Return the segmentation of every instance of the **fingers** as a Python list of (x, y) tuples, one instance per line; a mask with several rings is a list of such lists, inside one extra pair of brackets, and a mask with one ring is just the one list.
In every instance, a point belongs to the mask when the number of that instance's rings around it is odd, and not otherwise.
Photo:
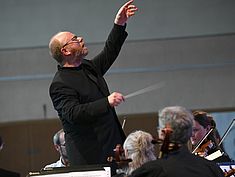
[(115, 24), (121, 25), (123, 26), (131, 16), (135, 15), (135, 12), (139, 9), (133, 4), (132, 4), (134, 0), (130, 0), (121, 7), (116, 15), (116, 17), (114, 21)]
[(126, 13), (127, 17), (130, 17), (136, 14), (134, 13), (138, 10), (136, 6), (132, 5), (129, 5), (126, 9)]
[(108, 96), (108, 99), (110, 106), (115, 107), (113, 106), (118, 106), (121, 102), (125, 101), (125, 98), (124, 97), (121, 93), (115, 92), (113, 93), (112, 94)]
[(127, 7), (132, 3), (133, 3), (134, 0), (131, 0), (127, 2), (123, 5), (123, 7)]

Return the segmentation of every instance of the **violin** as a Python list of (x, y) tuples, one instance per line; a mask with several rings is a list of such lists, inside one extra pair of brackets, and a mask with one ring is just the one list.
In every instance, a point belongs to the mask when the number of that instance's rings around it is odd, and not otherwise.
[(194, 153), (195, 155), (199, 155), (201, 157), (205, 157), (209, 155), (208, 152), (209, 151), (215, 147), (215, 144), (210, 140), (208, 140), (208, 141), (196, 149)]
[(122, 144), (117, 144), (114, 150), (115, 154), (115, 156), (113, 157), (111, 156), (107, 158), (107, 161), (111, 163), (112, 162), (116, 162), (119, 168), (124, 168), (122, 167), (128, 166), (128, 163), (133, 161), (131, 160), (133, 159), (127, 159), (125, 156), (125, 152), (121, 145)]
[(201, 154), (203, 156), (201, 157), (205, 157), (207, 156), (207, 152), (214, 147), (214, 143), (210, 140), (205, 143), (201, 146), (201, 145), (206, 139), (214, 129), (215, 128), (211, 128), (206, 134), (198, 143), (197, 145), (192, 152), (192, 154), (199, 155), (197, 154)]

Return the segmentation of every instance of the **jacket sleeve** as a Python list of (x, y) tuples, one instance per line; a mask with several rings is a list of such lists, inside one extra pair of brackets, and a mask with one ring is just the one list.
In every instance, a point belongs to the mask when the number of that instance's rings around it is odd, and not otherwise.
[(107, 97), (91, 102), (83, 104), (81, 104), (79, 99), (79, 95), (74, 89), (70, 88), (59, 82), (56, 82), (51, 85), (49, 90), (50, 96), (52, 100), (54, 108), (57, 110), (58, 114), (59, 117), (63, 117), (64, 118), (68, 121), (72, 123), (76, 122), (80, 122), (95, 121), (95, 119), (94, 118), (106, 113), (110, 108)]
[(92, 61), (94, 63), (98, 70), (99, 74), (104, 75), (113, 63), (118, 56), (122, 46), (128, 34), (127, 33), (125, 30), (126, 26), (122, 26), (115, 24), (114, 25), (109, 35), (107, 41), (106, 39), (105, 45), (103, 49)]

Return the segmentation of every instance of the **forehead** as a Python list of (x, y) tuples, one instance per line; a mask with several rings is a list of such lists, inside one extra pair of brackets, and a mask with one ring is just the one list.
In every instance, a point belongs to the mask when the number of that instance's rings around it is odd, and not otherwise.
[(61, 33), (57, 33), (54, 37), (56, 37), (54, 38), (59, 40), (62, 41), (67, 40), (73, 37), (75, 35), (73, 33), (69, 32), (59, 32)]
[(204, 126), (200, 125), (198, 121), (194, 120), (193, 121), (193, 127), (202, 127)]

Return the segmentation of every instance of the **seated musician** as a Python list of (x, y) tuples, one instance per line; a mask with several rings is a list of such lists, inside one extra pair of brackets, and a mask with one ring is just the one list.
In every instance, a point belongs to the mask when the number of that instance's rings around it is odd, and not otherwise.
[[(217, 133), (216, 124), (214, 120), (213, 121), (213, 117), (206, 112), (202, 111), (194, 111), (193, 114), (194, 118), (193, 123), (193, 128), (192, 137), (190, 138), (192, 145), (192, 150), (195, 155), (198, 155), (206, 158), (213, 153), (219, 150), (220, 153), (224, 155), (221, 156), (212, 158), (213, 161), (218, 162), (230, 162), (231, 160), (228, 155), (224, 152), (223, 148), (218, 145), (218, 139), (216, 133)], [(212, 131), (209, 133), (210, 129)]]
[(155, 148), (153, 143), (152, 142), (153, 138), (152, 135), (144, 131), (139, 130), (133, 132), (128, 135), (123, 145), (123, 147), (125, 155), (125, 159), (130, 159), (130, 162), (127, 161), (126, 165), (122, 166), (121, 169), (121, 171), (114, 177), (121, 177), (130, 175), (132, 171), (133, 171), (141, 166), (145, 163), (156, 159), (155, 152)]
[[(170, 151), (166, 154), (163, 154), (161, 159), (159, 159), (146, 163), (131, 173), (130, 177), (182, 177), (186, 176), (195, 177), (223, 177), (224, 175), (222, 170), (213, 162), (207, 160), (198, 156), (193, 155), (189, 150), (187, 144), (192, 134), (193, 117), (192, 113), (183, 107), (177, 106), (167, 107), (160, 111), (159, 113), (160, 137), (166, 137), (166, 131), (160, 131), (165, 129), (165, 125), (171, 128), (172, 132), (168, 134), (169, 138), (169, 144), (173, 143), (178, 144), (178, 148)], [(163, 151), (167, 152), (166, 150)]]

